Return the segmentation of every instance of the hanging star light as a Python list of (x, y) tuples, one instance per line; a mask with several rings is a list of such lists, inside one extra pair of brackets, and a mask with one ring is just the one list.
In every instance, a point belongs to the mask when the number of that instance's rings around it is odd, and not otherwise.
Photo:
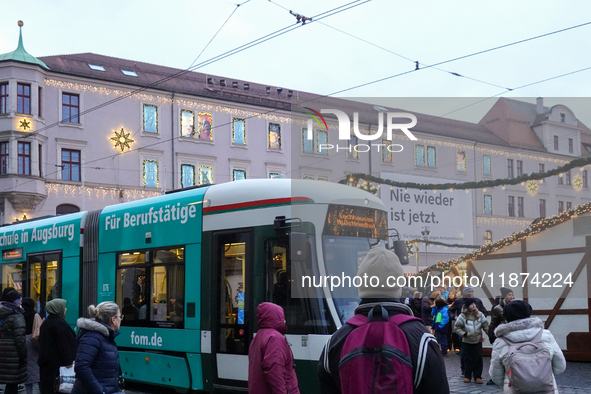
[(121, 129), (118, 133), (118, 131), (114, 131), (115, 136), (110, 138), (111, 140), (115, 142), (114, 148), (118, 148), (120, 149), (122, 153), (123, 152), (125, 148), (130, 149), (130, 144), (131, 144), (136, 141), (129, 137), (131, 133), (126, 133), (122, 127)]
[(27, 119), (24, 119), (19, 122), (19, 127), (26, 131), (31, 128), (30, 123)]
[(529, 195), (533, 196), (537, 194), (538, 193), (539, 187), (538, 183), (534, 180), (528, 180), (526, 184), (526, 188)]
[(573, 179), (572, 183), (575, 191), (581, 191), (583, 188), (583, 180), (581, 176), (580, 175), (576, 175)]

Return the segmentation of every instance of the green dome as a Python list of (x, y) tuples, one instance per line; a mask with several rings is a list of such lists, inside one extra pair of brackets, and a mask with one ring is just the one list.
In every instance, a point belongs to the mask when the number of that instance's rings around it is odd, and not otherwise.
[(4, 54), (0, 55), (0, 62), (3, 61), (11, 60), (33, 64), (36, 64), (46, 69), (50, 68), (42, 61), (29, 54), (24, 48), (23, 44), (22, 35), (22, 28), (19, 28), (19, 38), (18, 47), (14, 51)]

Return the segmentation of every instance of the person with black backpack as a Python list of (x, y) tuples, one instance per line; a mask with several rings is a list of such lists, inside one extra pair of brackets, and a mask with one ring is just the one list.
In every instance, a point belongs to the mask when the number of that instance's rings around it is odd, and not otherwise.
[(496, 339), (493, 345), (489, 373), (495, 383), (503, 386), (504, 393), (549, 393), (558, 394), (554, 375), (562, 373), (566, 368), (566, 360), (560, 348), (549, 330), (544, 329), (544, 323), (537, 317), (531, 317), (532, 307), (526, 301), (516, 300), (507, 304), (503, 310), (503, 314), (507, 322), (498, 326), (495, 331)]
[[(373, 393), (378, 386), (382, 393), (415, 394), (449, 394), (449, 388), (443, 359), (437, 341), (426, 329), (421, 319), (414, 317), (410, 308), (399, 301), (402, 289), (399, 287), (381, 286), (371, 287), (359, 287), (360, 304), (355, 311), (355, 316), (350, 319), (330, 338), (321, 355), (318, 366), (321, 394), (360, 394)], [(369, 252), (359, 267), (358, 277), (379, 277), (381, 285), (385, 283), (388, 277), (396, 278), (404, 274), (398, 257), (393, 253), (383, 248), (376, 248)]]

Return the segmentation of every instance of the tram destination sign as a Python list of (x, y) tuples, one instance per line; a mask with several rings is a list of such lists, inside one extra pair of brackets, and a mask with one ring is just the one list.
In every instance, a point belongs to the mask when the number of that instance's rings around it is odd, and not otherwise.
[(329, 205), (323, 235), (364, 237), (384, 239), (387, 233), (387, 224), (386, 213), (375, 209), (342, 205)]
[(23, 248), (16, 248), (12, 249), (2, 250), (2, 261), (6, 261), (21, 260), (23, 259)]

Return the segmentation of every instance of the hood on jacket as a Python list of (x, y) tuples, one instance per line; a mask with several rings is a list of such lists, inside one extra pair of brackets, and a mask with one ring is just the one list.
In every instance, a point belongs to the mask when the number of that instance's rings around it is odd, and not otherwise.
[(114, 331), (105, 324), (97, 321), (93, 319), (83, 318), (79, 318), (77, 321), (77, 325), (80, 330), (91, 331), (97, 332), (104, 336), (108, 338), (117, 336), (119, 333)]
[(262, 302), (257, 308), (257, 318), (260, 328), (271, 328), (276, 330), (285, 335), (287, 329), (286, 326), (284, 313), (283, 308), (273, 303), (267, 302)]
[(537, 316), (532, 318), (529, 318), (517, 320), (504, 324), (499, 325), (494, 332), (498, 338), (506, 338), (513, 342), (523, 342), (531, 340), (536, 336), (540, 329), (544, 329), (544, 323)]
[(17, 313), (23, 314), (24, 310), (19, 306), (13, 303), (4, 301), (0, 301), (0, 320), (2, 320), (8, 316), (12, 314)]

